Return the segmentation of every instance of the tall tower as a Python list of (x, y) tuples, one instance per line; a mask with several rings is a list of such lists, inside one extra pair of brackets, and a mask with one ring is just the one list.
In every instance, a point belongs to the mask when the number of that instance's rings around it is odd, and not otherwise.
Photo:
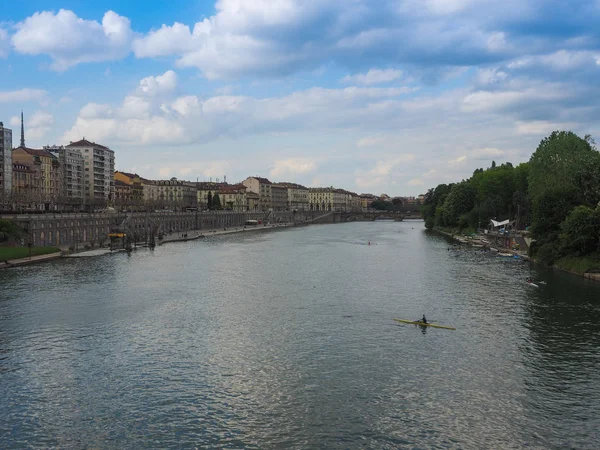
[(25, 147), (24, 128), (23, 111), (21, 111), (21, 135), (20, 146), (24, 148)]

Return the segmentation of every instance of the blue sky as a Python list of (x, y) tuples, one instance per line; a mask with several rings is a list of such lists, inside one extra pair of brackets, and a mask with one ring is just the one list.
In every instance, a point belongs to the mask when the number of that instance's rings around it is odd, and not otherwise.
[(557, 128), (600, 136), (600, 0), (558, 1), (526, 0), (280, 0), (152, 1), (31, 1), (4, 5), (0, 31), (0, 120), (17, 130), (14, 145), (18, 145), (18, 115), (25, 110), (27, 146), (62, 144), (84, 137), (114, 148), (118, 167), (151, 178), (210, 179), (227, 177), (232, 183), (253, 174), (313, 186), (336, 186), (359, 192), (417, 195), (438, 184), (468, 178), (474, 169), (505, 161), (526, 162), (542, 138)]

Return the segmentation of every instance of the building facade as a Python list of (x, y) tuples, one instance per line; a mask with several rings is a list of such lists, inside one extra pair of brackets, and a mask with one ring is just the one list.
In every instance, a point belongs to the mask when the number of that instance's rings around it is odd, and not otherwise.
[(0, 121), (0, 203), (2, 203), (2, 199), (6, 199), (11, 196), (12, 188), (12, 130), (4, 127), (3, 123)]
[(41, 170), (39, 166), (18, 162), (14, 162), (12, 169), (12, 205), (18, 210), (22, 210), (30, 212), (38, 210), (42, 208)]
[(36, 201), (44, 205), (45, 210), (55, 210), (61, 198), (62, 190), (62, 170), (58, 158), (53, 154), (46, 150), (29, 148), (20, 146), (14, 149), (12, 153), (13, 165), (26, 166), (39, 173), (39, 185), (34, 188), (36, 191)]
[(107, 147), (84, 139), (71, 143), (65, 147), (71, 150), (78, 150), (82, 155), (84, 163), (83, 169), (84, 187), (84, 203), (89, 204), (93, 204), (111, 202), (114, 198), (114, 176), (115, 156), (114, 151)]
[(314, 211), (329, 211), (333, 210), (334, 200), (334, 194), (332, 188), (309, 188), (310, 209)]
[(223, 187), (217, 191), (219, 195), (221, 205), (223, 209), (237, 211), (247, 211), (247, 204), (246, 195), (247, 187), (242, 184), (237, 184), (235, 185), (228, 185)]
[(249, 177), (241, 183), (248, 188), (248, 191), (253, 192), (259, 195), (259, 210), (267, 211), (273, 209), (273, 205), (272, 188), (273, 183), (267, 179), (262, 177)]
[[(117, 204), (117, 199), (119, 199), (119, 204), (124, 206), (137, 205), (142, 205), (144, 202), (144, 184), (147, 180), (144, 179), (137, 174), (119, 171), (115, 171), (114, 175), (115, 183), (115, 204)], [(120, 186), (121, 196), (117, 195), (117, 186)], [(124, 189), (124, 185), (131, 187), (128, 189)], [(125, 192), (129, 193), (124, 196)]]
[(221, 189), (230, 186), (225, 182), (197, 182), (196, 185), (197, 205), (200, 210), (205, 210), (210, 209), (210, 205), (208, 205), (209, 193), (211, 197), (217, 192)]
[(150, 180), (143, 184), (143, 189), (144, 201), (151, 205), (161, 208), (169, 208), (182, 210), (188, 208), (197, 208), (196, 183), (181, 181), (173, 178), (169, 180)]
[(299, 184), (286, 182), (276, 183), (276, 186), (280, 186), (286, 188), (287, 192), (287, 209), (290, 210), (302, 211), (306, 211), (310, 209), (310, 202), (309, 189)]
[(272, 209), (275, 211), (284, 211), (288, 210), (288, 187), (275, 183), (271, 185), (272, 205)]
[(79, 205), (83, 204), (84, 192), (84, 160), (80, 150), (69, 148), (62, 146), (44, 146), (43, 149), (49, 152), (57, 157), (61, 168), (62, 175), (62, 179), (59, 181), (61, 185), (61, 196), (64, 203)]
[(253, 192), (247, 191), (246, 194), (246, 210), (249, 211), (258, 211), (259, 209), (260, 202), (260, 198), (259, 194)]

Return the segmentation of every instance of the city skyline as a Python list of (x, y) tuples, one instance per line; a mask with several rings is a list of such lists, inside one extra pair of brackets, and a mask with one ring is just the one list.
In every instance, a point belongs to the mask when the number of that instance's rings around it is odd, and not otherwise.
[(18, 144), (21, 109), (25, 111), (26, 146), (63, 145), (85, 138), (105, 145), (116, 151), (118, 170), (141, 173), (153, 179), (244, 179), (249, 173), (310, 186), (338, 186), (351, 191), (415, 196), (440, 183), (469, 177), (474, 169), (508, 161), (514, 164), (527, 160), (542, 138), (555, 129), (569, 129), (581, 135), (598, 135), (599, 89), (595, 81), (600, 74), (599, 2), (582, 0), (576, 8), (533, 1), (444, 0), (367, 2), (316, 1), (246, 2), (222, 0), (215, 2), (127, 2), (31, 2), (7, 5), (0, 27), (0, 62), (3, 81), (0, 91), (0, 120), (13, 131), (13, 146)]

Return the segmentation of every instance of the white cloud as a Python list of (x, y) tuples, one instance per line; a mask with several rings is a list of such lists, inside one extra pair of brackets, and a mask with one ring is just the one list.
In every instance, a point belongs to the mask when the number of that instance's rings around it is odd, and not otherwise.
[[(353, 71), (366, 70), (365, 63), (373, 66), (389, 64), (389, 61), (410, 65), (421, 62), (443, 68), (438, 75), (455, 65), (467, 67), (478, 61), (489, 62), (489, 55), (499, 59), (509, 50), (498, 20), (517, 15), (523, 11), (516, 0), (507, 0), (500, 7), (487, 0), (428, 0), (424, 7), (422, 0), (405, 0), (401, 2), (374, 2), (367, 0), (283, 0), (275, 2), (266, 0), (241, 1), (237, 0), (218, 0), (215, 6), (216, 14), (193, 24), (174, 23), (170, 25), (165, 24), (134, 40), (133, 51), (138, 58), (176, 56), (178, 67), (196, 67), (209, 79), (233, 78), (256, 75), (283, 76), (298, 72), (310, 72), (331, 63)], [(347, 77), (344, 81), (362, 84), (372, 84), (396, 80), (401, 75), (398, 70), (373, 69), (365, 74)], [(451, 25), (440, 21), (440, 16), (458, 13), (470, 8), (469, 12)], [(496, 13), (492, 19), (481, 12), (495, 6)], [(478, 9), (472, 5), (484, 2)], [(363, 59), (358, 55), (370, 55)]]
[(576, 124), (570, 123), (557, 123), (546, 121), (516, 121), (516, 130), (517, 134), (524, 135), (541, 135), (548, 134), (555, 130), (572, 129)]
[(416, 178), (409, 180), (407, 183), (408, 186), (420, 186), (424, 185), (424, 183), (422, 179), (418, 178)]
[(478, 91), (467, 95), (463, 100), (462, 109), (468, 112), (483, 112), (500, 111), (508, 108), (512, 108), (519, 104), (557, 100), (568, 96), (568, 93), (561, 91), (560, 87), (549, 85), (536, 87), (530, 87), (519, 90), (489, 91)]
[(157, 57), (175, 54), (179, 54), (193, 49), (193, 37), (189, 27), (186, 25), (177, 22), (172, 26), (162, 25), (160, 29), (150, 31), (145, 37), (135, 39), (132, 46), (135, 54), (138, 58)]
[(385, 137), (381, 136), (370, 136), (365, 138), (361, 138), (356, 144), (359, 148), (379, 146), (383, 146), (387, 144), (387, 140)]
[(299, 174), (305, 174), (313, 171), (317, 168), (315, 162), (306, 158), (291, 158), (289, 159), (276, 161), (274, 166), (270, 172), (270, 177), (276, 177), (293, 176)]
[(16, 25), (17, 32), (13, 35), (11, 41), (14, 48), (18, 53), (33, 55), (45, 54), (50, 56), (53, 62), (51, 68), (58, 71), (62, 71), (80, 63), (114, 60), (124, 58), (130, 51), (131, 41), (133, 36), (128, 19), (111, 11), (105, 12), (101, 24), (94, 20), (83, 20), (69, 10), (61, 9), (55, 14), (49, 11), (37, 12)]
[(20, 117), (16, 116), (12, 116), (10, 119), (10, 124), (13, 128), (20, 127), (21, 121)]
[(402, 75), (403, 71), (399, 70), (389, 69), (384, 70), (374, 69), (370, 69), (366, 74), (348, 75), (343, 78), (342, 82), (350, 84), (369, 85), (385, 83), (399, 79)]
[(19, 103), (31, 101), (43, 101), (47, 94), (46, 90), (24, 88), (16, 91), (0, 91), (0, 103)]
[(462, 163), (466, 160), (466, 156), (464, 155), (448, 161), (448, 164), (452, 166), (452, 165), (456, 165)]
[(173, 101), (171, 105), (172, 109), (182, 116), (186, 117), (191, 115), (195, 112), (199, 110), (200, 106), (200, 100), (195, 96), (183, 96), (185, 97), (180, 97)]
[(54, 123), (54, 119), (53, 115), (45, 111), (39, 110), (33, 113), (25, 122), (25, 136), (27, 145), (30, 146), (32, 141), (38, 141), (45, 136), (47, 132), (51, 129), (52, 124)]
[(169, 70), (160, 76), (150, 76), (141, 80), (139, 84), (139, 90), (141, 93), (153, 96), (173, 92), (177, 86), (177, 75), (173, 70)]

